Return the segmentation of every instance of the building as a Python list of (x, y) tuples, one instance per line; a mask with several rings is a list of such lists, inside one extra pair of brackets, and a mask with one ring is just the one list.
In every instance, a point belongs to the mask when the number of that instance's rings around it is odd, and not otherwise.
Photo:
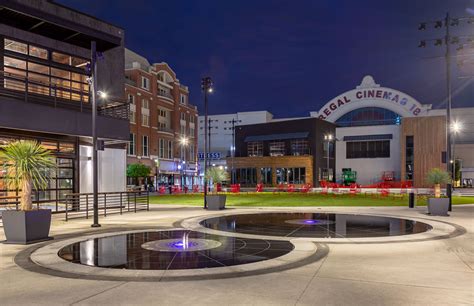
[(334, 135), (336, 125), (317, 118), (305, 118), (289, 120), (276, 120), (272, 122), (257, 124), (238, 126), (236, 130), (235, 142), (236, 148), (235, 158), (227, 158), (227, 165), (233, 165), (234, 170), (232, 175), (234, 183), (238, 183), (242, 186), (254, 187), (257, 183), (261, 183), (265, 186), (275, 186), (281, 184), (293, 184), (297, 187), (306, 184), (317, 186), (322, 179), (332, 179), (335, 163), (333, 146), (325, 142), (325, 135)]
[[(123, 62), (124, 52), (123, 41), (124, 33), (123, 29), (90, 16), (55, 3), (51, 1), (38, 1), (17, 0), (0, 2), (0, 12), (2, 23), (0, 27), (0, 67), (2, 80), (0, 84), (0, 145), (19, 139), (27, 139), (36, 140), (53, 152), (58, 166), (57, 172), (50, 181), (47, 189), (35, 192), (35, 200), (56, 210), (64, 209), (62, 203), (67, 193), (92, 192), (92, 182), (91, 109), (89, 85), (91, 42), (96, 41), (97, 49), (102, 55), (98, 65), (98, 90), (108, 93), (108, 99), (98, 100), (98, 114), (97, 123), (98, 137), (105, 142), (105, 149), (99, 152), (99, 191), (123, 191), (125, 187), (126, 144), (129, 135), (128, 112), (128, 105), (123, 98)], [(4, 173), (0, 172), (0, 196), (16, 195), (17, 191), (9, 189), (5, 180)]]
[[(336, 124), (336, 181), (341, 181), (342, 169), (349, 168), (357, 172), (357, 181), (362, 184), (373, 184), (384, 180), (411, 181), (418, 187), (428, 187), (425, 177), (428, 171), (435, 167), (446, 169), (446, 111), (441, 109), (431, 109), (431, 105), (421, 103), (409, 95), (394, 89), (383, 87), (376, 83), (371, 76), (365, 76), (359, 86), (337, 96), (324, 105), (319, 111), (310, 113), (310, 115)], [(456, 159), (461, 161), (462, 167), (462, 174), (464, 178), (472, 178), (474, 165), (474, 108), (453, 109), (452, 114), (453, 121), (459, 121), (465, 128), (456, 136), (455, 155)]]
[[(217, 166), (228, 167), (226, 159), (232, 155), (235, 139), (234, 129), (238, 126), (252, 124), (269, 122), (273, 119), (273, 115), (267, 111), (256, 111), (252, 112), (241, 112), (229, 114), (208, 115), (208, 133), (210, 145), (210, 151), (207, 155), (211, 165)], [(198, 158), (201, 164), (204, 160), (204, 133), (204, 116), (199, 116)]]
[(125, 49), (125, 93), (130, 105), (130, 130), (127, 161), (128, 164), (139, 163), (149, 166), (152, 170), (151, 174), (155, 179), (155, 185), (185, 185), (190, 187), (196, 183), (197, 169), (197, 108), (189, 103), (189, 92), (188, 87), (181, 84), (175, 73), (166, 62), (151, 64), (143, 57), (130, 50)]

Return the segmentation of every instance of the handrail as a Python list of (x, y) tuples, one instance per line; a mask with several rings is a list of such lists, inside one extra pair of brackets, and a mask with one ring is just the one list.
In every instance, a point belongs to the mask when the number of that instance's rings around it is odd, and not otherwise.
[[(134, 212), (142, 210), (149, 210), (149, 195), (148, 191), (125, 191), (123, 192), (104, 192), (98, 193), (98, 207), (100, 214), (105, 217), (109, 214), (113, 213)], [(82, 217), (89, 218), (93, 211), (93, 193), (75, 193), (66, 195), (66, 201), (65, 220), (67, 221), (72, 218), (78, 218)]]
[[(13, 98), (20, 99), (28, 103), (48, 104), (56, 107), (77, 109), (81, 112), (91, 112), (91, 105), (88, 92), (78, 90), (72, 87), (66, 87), (50, 82), (39, 81), (20, 75), (2, 70), (0, 70), (0, 95), (8, 96)], [(129, 102), (122, 99), (114, 99), (105, 104), (98, 106), (98, 115), (108, 117), (119, 119), (129, 120)], [(66, 93), (69, 95), (77, 95), (83, 97), (88, 96), (87, 102), (84, 98), (76, 100), (65, 98), (62, 93)], [(29, 88), (35, 86), (38, 88)]]

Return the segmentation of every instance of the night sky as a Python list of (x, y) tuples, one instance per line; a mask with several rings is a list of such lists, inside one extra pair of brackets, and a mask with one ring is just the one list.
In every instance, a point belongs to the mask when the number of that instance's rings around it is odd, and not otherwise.
[[(432, 42), (427, 42), (427, 48), (417, 48), (421, 39), (443, 38), (444, 29), (435, 29), (429, 24), (427, 31), (418, 31), (419, 21), (442, 20), (448, 10), (453, 17), (474, 16), (474, 1), (468, 0), (311, 0), (280, 1), (276, 0), (201, 0), (189, 1), (99, 0), (60, 0), (58, 2), (108, 21), (125, 29), (126, 46), (154, 62), (166, 61), (175, 71), (181, 83), (190, 86), (190, 102), (202, 109), (202, 98), (200, 88), (200, 77), (210, 75), (215, 82), (215, 92), (210, 99), (210, 113), (215, 114), (242, 111), (268, 110), (278, 117), (308, 116), (310, 111), (316, 111), (332, 98), (358, 85), (364, 75), (371, 74), (377, 83), (408, 93), (423, 104), (433, 104), (434, 108), (444, 107), (446, 94), (444, 47), (435, 47)], [(453, 107), (474, 106), (474, 86), (470, 78), (458, 79), (459, 76), (474, 75), (474, 65), (468, 62), (474, 60), (474, 49), (465, 49), (462, 58), (466, 63), (460, 67), (461, 57), (453, 58)], [(474, 35), (474, 25), (463, 22), (454, 32), (460, 35)]]

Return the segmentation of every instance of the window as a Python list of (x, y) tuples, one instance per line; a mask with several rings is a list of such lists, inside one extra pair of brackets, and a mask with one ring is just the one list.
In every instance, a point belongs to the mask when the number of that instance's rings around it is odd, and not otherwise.
[(262, 183), (267, 185), (271, 185), (272, 183), (272, 168), (260, 168), (261, 179), (260, 183)]
[(189, 129), (189, 135), (190, 137), (194, 137), (195, 133), (195, 128), (192, 126), (190, 126)]
[(346, 127), (351, 126), (359, 126), (382, 125), (386, 125), (399, 124), (401, 116), (389, 110), (383, 108), (373, 107), (366, 107), (357, 109), (345, 114), (336, 120), (336, 124), (340, 126)]
[(247, 145), (247, 154), (249, 157), (262, 156), (263, 156), (263, 143), (261, 142), (248, 142)]
[(159, 109), (159, 116), (162, 117), (166, 118), (167, 116), (167, 111), (163, 109)]
[(281, 156), (285, 155), (285, 142), (281, 141), (273, 141), (269, 143), (269, 152), (270, 156)]
[(170, 139), (168, 142), (168, 158), (172, 159), (173, 157), (173, 143)]
[(182, 112), (181, 114), (180, 112), (180, 120), (186, 121), (186, 114)]
[(149, 109), (149, 100), (145, 99), (142, 99), (142, 108), (147, 109)]
[(180, 134), (182, 135), (186, 135), (186, 126), (184, 125), (180, 125)]
[(180, 97), (180, 104), (185, 105), (186, 105), (186, 96), (183, 94), (181, 94)]
[(408, 180), (413, 180), (414, 168), (414, 136), (406, 136), (406, 143), (405, 160), (406, 166), (405, 164), (406, 170), (405, 179)]
[(189, 119), (190, 123), (193, 123), (194, 125), (195, 121), (195, 116), (191, 114)]
[(189, 149), (189, 161), (191, 161), (191, 162), (195, 161), (195, 149), (194, 144), (190, 144)]
[(135, 124), (136, 122), (136, 112), (132, 110), (130, 110), (130, 123)]
[(346, 143), (346, 159), (367, 158), (390, 158), (390, 140), (385, 140), (383, 141), (371, 141), (349, 142)]
[(128, 94), (128, 102), (131, 104), (135, 105), (135, 96), (131, 94)]
[(145, 114), (142, 113), (142, 119), (141, 117), (142, 121), (141, 119), (142, 126), (149, 127), (149, 115)]
[(310, 153), (309, 145), (308, 140), (302, 139), (298, 140), (295, 140), (291, 141), (291, 154), (295, 156), (304, 155), (309, 155)]
[(185, 145), (181, 145), (180, 148), (180, 157), (182, 160), (186, 160), (186, 147)]
[(238, 183), (242, 185), (243, 186), (253, 186), (257, 183), (256, 168), (238, 168), (240, 169), (236, 169), (236, 183)]
[(77, 68), (86, 69), (89, 63), (87, 59), (76, 57), (61, 53), (57, 52), (52, 52), (52, 61), (58, 63), (65, 65), (72, 66)]
[(26, 54), (27, 54), (28, 49), (27, 44), (23, 43), (22, 43), (8, 39), (5, 39), (4, 42), (4, 49), (7, 50), (19, 53)]
[(29, 55), (32, 56), (44, 59), (48, 59), (48, 51), (45, 49), (30, 45), (29, 46)]
[(131, 133), (130, 132), (130, 137), (128, 147), (128, 154), (130, 155), (134, 155), (136, 154), (135, 149), (136, 145), (135, 140), (135, 134)]
[(142, 76), (141, 79), (142, 83), (141, 81), (141, 87), (144, 89), (149, 90), (149, 79), (145, 77)]
[(148, 152), (149, 145), (148, 140), (148, 136), (143, 136), (142, 149), (142, 153), (143, 153), (142, 155), (146, 157), (147, 156), (149, 155), (149, 150)]
[(166, 151), (165, 144), (165, 140), (163, 139), (159, 139), (159, 158), (165, 158), (165, 149)]
[(277, 168), (276, 171), (276, 178), (277, 184), (305, 184), (306, 182), (306, 169), (302, 167), (303, 168)]

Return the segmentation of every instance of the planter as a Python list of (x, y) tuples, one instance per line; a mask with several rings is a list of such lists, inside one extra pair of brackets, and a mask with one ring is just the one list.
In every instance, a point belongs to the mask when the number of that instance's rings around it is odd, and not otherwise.
[(6, 238), (7, 239), (6, 243), (17, 244), (27, 244), (53, 239), (49, 237), (49, 233), (51, 222), (51, 210), (43, 210), (17, 211), (12, 210), (2, 212), (3, 225)]
[(225, 209), (226, 195), (208, 195), (206, 196), (207, 208), (209, 210), (218, 210)]
[(430, 215), (439, 216), (450, 216), (448, 215), (449, 205), (449, 198), (429, 198), (428, 201), (428, 211)]

